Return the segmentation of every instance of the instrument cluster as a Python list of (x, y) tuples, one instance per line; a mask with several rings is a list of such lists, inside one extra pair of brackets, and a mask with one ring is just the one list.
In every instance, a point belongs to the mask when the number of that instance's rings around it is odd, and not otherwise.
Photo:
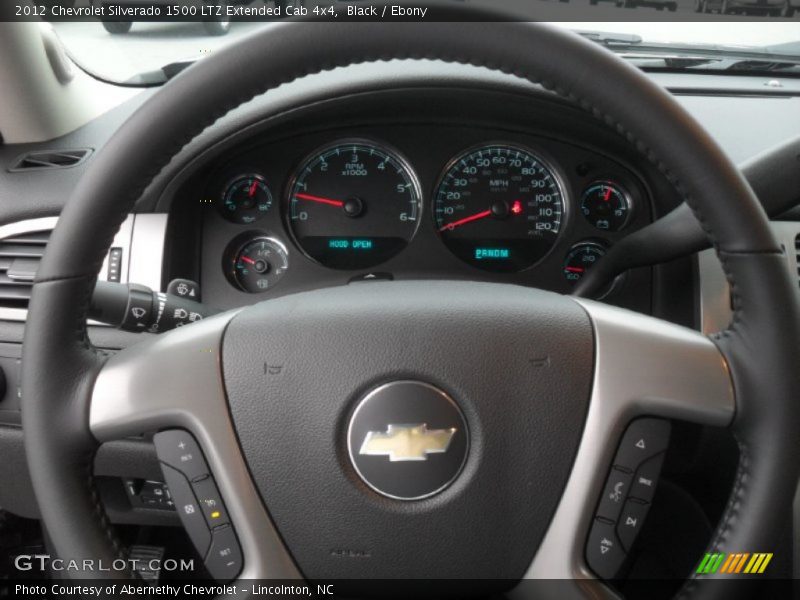
[[(561, 279), (572, 286), (607, 250), (613, 239), (626, 232), (637, 212), (649, 213), (642, 185), (625, 170), (603, 169), (585, 161), (576, 167), (560, 164), (546, 148), (516, 140), (492, 140), (463, 147), (437, 168), (426, 167), (427, 186), (422, 185), (412, 159), (384, 141), (370, 137), (345, 137), (307, 151), (281, 179), (261, 170), (228, 165), (224, 177), (211, 177), (205, 193), (220, 217), (244, 230), (232, 237), (223, 251), (222, 269), (228, 282), (242, 292), (260, 294), (274, 289), (288, 273), (297, 255), (328, 270), (356, 273), (377, 269), (407, 251), (425, 223), (435, 234), (442, 252), (449, 252), (471, 270), (496, 274), (517, 274), (532, 270), (550, 256), (568, 229), (579, 221), (583, 239), (574, 240), (559, 257)], [(273, 226), (280, 222), (282, 231)]]

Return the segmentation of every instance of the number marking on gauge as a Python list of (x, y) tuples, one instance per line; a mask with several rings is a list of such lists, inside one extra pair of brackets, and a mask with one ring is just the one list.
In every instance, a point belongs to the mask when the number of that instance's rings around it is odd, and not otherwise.
[(406, 247), (415, 233), (421, 204), (419, 187), (411, 169), (397, 153), (372, 142), (358, 140), (338, 143), (319, 150), (302, 164), (289, 187), (287, 212), (289, 227), (297, 244), (307, 256), (328, 267), (340, 269), (358, 269), (369, 268), (389, 259)]
[(551, 250), (562, 228), (565, 211), (565, 200), (560, 181), (554, 169), (532, 151), (509, 144), (493, 144), (480, 148), (466, 151), (450, 162), (441, 178), (434, 197), (434, 216), (436, 227), (443, 241), (454, 254), (466, 262), (481, 269), (505, 272), (520, 271), (538, 262)]
[(630, 195), (621, 185), (609, 180), (602, 180), (592, 183), (583, 193), (581, 199), (581, 211), (588, 222), (598, 229), (608, 231), (619, 231), (627, 225), (632, 211), (632, 203)]

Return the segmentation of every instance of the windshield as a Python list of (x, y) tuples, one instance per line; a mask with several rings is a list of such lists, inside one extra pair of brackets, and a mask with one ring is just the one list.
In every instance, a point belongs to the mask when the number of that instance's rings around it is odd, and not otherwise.
[[(738, 56), (747, 63), (749, 71), (784, 69), (798, 72), (795, 64), (753, 61), (765, 53), (780, 57), (782, 61), (800, 59), (800, 22), (712, 22), (698, 23), (676, 22), (561, 22), (557, 25), (577, 31), (630, 58), (646, 56), (649, 61), (641, 66), (680, 68), (736, 68), (739, 62), (704, 60), (714, 56)], [(223, 24), (224, 30), (210, 31), (209, 24), (201, 22), (140, 22), (123, 24), (124, 31), (107, 31), (108, 27), (118, 24), (91, 21), (52, 23), (74, 60), (88, 71), (107, 80), (132, 84), (160, 84), (169, 77), (170, 68), (165, 75), (161, 69), (171, 64), (175, 72), (180, 66), (175, 64), (200, 59), (252, 32), (272, 26), (269, 22), (236, 22)], [(692, 61), (675, 61), (676, 51), (690, 51)], [(670, 60), (661, 64), (650, 59), (669, 52)], [(705, 59), (697, 61), (698, 49)]]

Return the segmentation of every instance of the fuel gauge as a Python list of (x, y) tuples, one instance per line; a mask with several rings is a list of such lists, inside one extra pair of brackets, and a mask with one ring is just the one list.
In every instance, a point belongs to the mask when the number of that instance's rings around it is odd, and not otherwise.
[(277, 239), (265, 236), (256, 236), (243, 242), (235, 240), (224, 260), (224, 268), (229, 280), (238, 288), (248, 293), (261, 293), (272, 289), (288, 271), (289, 265), (288, 253), (286, 247)]
[(632, 203), (630, 195), (621, 185), (609, 180), (601, 180), (593, 183), (584, 191), (581, 201), (581, 211), (588, 222), (598, 229), (606, 231), (619, 231), (625, 227), (628, 222), (632, 208)]

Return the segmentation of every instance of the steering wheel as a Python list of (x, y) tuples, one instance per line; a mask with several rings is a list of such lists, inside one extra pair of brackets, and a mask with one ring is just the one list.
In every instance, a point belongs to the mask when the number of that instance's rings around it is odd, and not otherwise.
[[(250, 37), (203, 60), (168, 83), (132, 116), (94, 159), (60, 216), (35, 282), (24, 340), (23, 419), (27, 458), (44, 524), (60, 557), (111, 563), (122, 553), (99, 501), (92, 475), (93, 457), (99, 443), (152, 431), (179, 429), (192, 434), (220, 491), (241, 551), (241, 578), (492, 578), (509, 586), (523, 578), (572, 579), (577, 597), (614, 596), (586, 565), (585, 550), (597, 501), (620, 439), (631, 420), (647, 416), (731, 428), (740, 446), (740, 463), (728, 504), (708, 552), (770, 552), (774, 548), (797, 483), (800, 370), (795, 362), (800, 323), (796, 291), (766, 217), (748, 185), (710, 137), (665, 91), (613, 54), (573, 34), (543, 24), (473, 23), (286, 23)], [(734, 316), (729, 329), (711, 337), (653, 318), (586, 300), (508, 285), (442, 281), (365, 283), (283, 297), (213, 317), (133, 346), (110, 357), (89, 343), (86, 326), (87, 305), (111, 238), (145, 187), (181, 148), (221, 116), (256, 95), (312, 73), (341, 66), (393, 59), (435, 59), (487, 67), (535, 81), (600, 118), (653, 161), (684, 195), (716, 249), (732, 289)], [(729, 598), (747, 587), (721, 577), (689, 575), (682, 596)], [(382, 464), (358, 462), (369, 437), (392, 437), (391, 426), (408, 425), (401, 445), (370, 446)], [(131, 573), (86, 571), (84, 577), (124, 577)], [(391, 460), (398, 447), (414, 460)]]

